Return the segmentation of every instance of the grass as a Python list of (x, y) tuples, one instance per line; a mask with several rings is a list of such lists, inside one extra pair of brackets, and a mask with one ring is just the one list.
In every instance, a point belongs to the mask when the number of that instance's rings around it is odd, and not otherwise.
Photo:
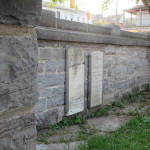
[(50, 125), (50, 126), (45, 128), (37, 127), (37, 131), (45, 130), (46, 129), (53, 130), (57, 130), (62, 129), (68, 126), (75, 125), (81, 125), (85, 124), (85, 120), (82, 118), (80, 114), (75, 115), (73, 118), (69, 119), (69, 118), (64, 119), (57, 124), (55, 125)]
[(48, 140), (47, 142), (46, 138), (42, 137), (38, 138), (37, 137), (37, 141), (41, 143), (48, 144)]
[[(41, 143), (47, 144), (49, 143), (47, 139), (49, 137), (57, 133), (56, 131), (61, 130), (62, 130), (66, 127), (68, 127), (74, 125), (84, 126), (85, 122), (85, 120), (81, 117), (82, 116), (78, 114), (76, 115), (72, 118), (68, 119), (70, 118), (63, 119), (62, 121), (55, 125), (50, 125), (50, 126), (45, 128), (37, 127), (38, 136), (37, 141)], [(67, 142), (72, 141), (70, 138), (70, 140), (63, 138), (65, 137), (60, 137), (59, 142), (65, 142), (63, 143)]]
[(94, 113), (90, 113), (88, 116), (88, 118), (99, 117), (103, 116), (107, 116), (110, 110), (117, 108), (121, 108), (120, 109), (124, 108), (125, 104), (125, 101), (120, 101), (116, 102), (113, 102), (112, 105), (105, 106), (99, 109), (95, 112)]
[[(150, 142), (150, 111), (148, 107), (144, 112), (138, 111), (140, 110), (144, 107), (149, 105), (150, 99), (150, 85), (145, 83), (144, 87), (144, 91), (136, 93), (129, 93), (128, 98), (127, 100), (122, 100), (117, 102), (113, 102), (111, 105), (102, 107), (95, 112), (90, 114), (85, 118), (84, 118), (79, 114), (78, 114), (71, 118), (66, 118), (62, 120), (62, 121), (55, 125), (52, 125), (46, 128), (37, 128), (38, 132), (38, 136), (37, 141), (41, 143), (48, 144), (48, 137), (49, 137), (58, 133), (57, 131), (73, 125), (78, 125), (80, 126), (80, 130), (77, 134), (77, 140), (80, 141), (87, 141), (87, 144), (83, 144), (79, 146), (78, 150), (102, 150), (100, 149), (107, 150), (149, 150), (150, 148), (150, 144), (147, 143), (148, 139)], [(99, 136), (97, 135), (98, 133), (97, 129), (92, 128), (87, 126), (86, 123), (86, 118), (100, 117), (103, 116), (107, 116), (111, 110), (115, 110), (117, 108), (121, 109), (124, 108), (127, 103), (132, 103), (134, 102), (142, 102), (140, 108), (137, 110), (128, 114), (129, 115), (134, 117), (130, 122), (123, 126), (118, 130), (112, 133), (111, 134), (110, 132), (111, 136)], [(69, 142), (73, 140), (71, 139), (67, 139), (64, 137), (60, 137), (59, 142)]]
[(150, 117), (148, 116), (137, 116), (133, 118), (127, 123), (120, 128), (112, 133), (111, 136), (99, 136), (97, 135), (93, 136), (89, 139), (88, 139), (86, 144), (83, 144), (79, 145), (78, 150), (149, 150), (150, 148)]
[(80, 129), (79, 133), (78, 131), (78, 141), (84, 141), (91, 137), (92, 136), (96, 135), (98, 133), (98, 129), (92, 128), (88, 126), (82, 126)]

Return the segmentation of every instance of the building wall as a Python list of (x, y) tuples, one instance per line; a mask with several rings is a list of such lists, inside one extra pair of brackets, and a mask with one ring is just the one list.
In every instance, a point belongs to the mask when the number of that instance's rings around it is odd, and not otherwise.
[(142, 11), (142, 24), (140, 24), (140, 12), (137, 13), (137, 26), (149, 26), (150, 24), (150, 15), (148, 11)]
[[(74, 10), (70, 9), (70, 10), (68, 9), (64, 10), (66, 9), (51, 8), (43, 8), (51, 11), (54, 11), (56, 14), (56, 18), (60, 19), (62, 19), (72, 21), (84, 23), (87, 23), (92, 24), (92, 16), (88, 22), (86, 12), (78, 11), (79, 10)], [(58, 13), (60, 13), (60, 18), (59, 17)]]
[(39, 99), (36, 107), (37, 125), (42, 126), (47, 126), (51, 124), (55, 124), (60, 121), (64, 116), (65, 94), (65, 63), (66, 59), (65, 55), (66, 49), (71, 47), (74, 48), (82, 48), (85, 52), (85, 112), (91, 111), (87, 109), (88, 91), (88, 70), (89, 56), (92, 51), (102, 51), (104, 54), (104, 64), (103, 68), (104, 72), (103, 79), (103, 105), (109, 104), (114, 101), (120, 100), (122, 96), (123, 97), (127, 96), (131, 92), (135, 92), (140, 90), (143, 84), (150, 82), (150, 68), (149, 64), (150, 60), (149, 58), (150, 54), (150, 49), (145, 47), (133, 46), (128, 46), (108, 44), (100, 44), (68, 42), (53, 41), (39, 40), (39, 60), (38, 79)]

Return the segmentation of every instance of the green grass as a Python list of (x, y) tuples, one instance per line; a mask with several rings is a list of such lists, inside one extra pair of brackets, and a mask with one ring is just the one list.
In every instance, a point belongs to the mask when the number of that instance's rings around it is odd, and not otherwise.
[(48, 144), (48, 140), (47, 142), (46, 138), (37, 138), (37, 141), (41, 143)]
[(150, 150), (150, 117), (148, 116), (137, 116), (133, 118), (127, 123), (120, 128), (112, 133), (111, 136), (94, 136), (87, 140), (87, 144), (83, 144), (79, 145), (78, 150)]
[(89, 127), (90, 126), (82, 126), (80, 129), (79, 133), (78, 131), (78, 141), (84, 141), (91, 137), (92, 136), (96, 135), (98, 133), (98, 129)]
[(85, 124), (85, 120), (82, 118), (80, 114), (75, 115), (73, 118), (69, 119), (71, 118), (68, 118), (64, 119), (57, 124), (55, 125), (50, 125), (50, 126), (45, 128), (37, 127), (37, 131), (39, 132), (39, 131), (47, 129), (52, 130), (57, 130), (62, 129), (68, 126), (75, 125), (81, 125)]
[[(48, 144), (48, 138), (53, 135), (57, 134), (57, 130), (63, 130), (67, 127), (74, 125), (79, 125), (81, 130), (77, 133), (77, 137), (79, 141), (88, 141), (87, 145), (81, 145), (78, 150), (102, 150), (98, 148), (103, 147), (101, 148), (104, 150), (147, 150), (147, 146), (150, 149), (149, 145), (146, 142), (146, 134), (148, 134), (149, 136), (147, 139), (150, 141), (150, 129), (149, 130), (150, 118), (147, 116), (150, 116), (150, 111), (148, 107), (144, 112), (138, 111), (140, 110), (144, 107), (149, 105), (150, 103), (150, 84), (145, 84), (144, 86), (144, 90), (141, 92), (135, 93), (131, 93), (128, 95), (128, 99), (125, 99), (121, 101), (114, 102), (110, 105), (108, 106), (104, 106), (100, 108), (95, 112), (91, 113), (86, 117), (83, 118), (80, 114), (75, 115), (72, 117), (63, 119), (62, 121), (55, 125), (50, 125), (49, 127), (43, 128), (38, 128), (37, 126), (38, 136), (37, 141), (46, 144)], [(98, 131), (96, 129), (86, 126), (86, 119), (89, 118), (105, 116), (109, 115), (109, 111), (113, 111), (117, 109), (117, 108), (122, 109), (127, 104), (134, 102), (141, 102), (141, 108), (139, 108), (133, 112), (131, 112), (127, 115), (134, 116), (134, 119), (133, 119), (127, 124), (111, 134), (111, 136), (97, 136)], [(67, 142), (72, 140), (70, 139), (65, 139), (65, 137), (60, 137), (59, 141), (62, 142)], [(137, 122), (137, 127), (131, 128), (133, 126), (129, 126), (131, 123), (136, 124)], [(136, 117), (140, 115), (144, 115), (140, 117)], [(133, 147), (136, 145), (137, 149)], [(145, 128), (147, 125), (148, 129)], [(142, 144), (142, 140), (143, 138), (143, 142)], [(144, 146), (145, 144), (145, 147), (141, 147)], [(100, 146), (97, 145), (102, 145), (99, 147)]]

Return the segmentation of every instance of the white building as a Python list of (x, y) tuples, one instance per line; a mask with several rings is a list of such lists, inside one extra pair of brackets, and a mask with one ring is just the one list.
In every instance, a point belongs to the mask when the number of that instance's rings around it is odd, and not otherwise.
[(56, 12), (56, 18), (61, 19), (72, 21), (84, 23), (87, 23), (92, 24), (92, 15), (90, 15), (90, 19), (88, 21), (87, 16), (88, 11), (87, 13), (87, 11), (77, 10), (70, 8), (63, 7), (61, 6), (53, 7), (49, 8), (45, 6), (47, 5), (43, 3), (43, 9), (46, 9)]
[[(138, 5), (134, 7), (129, 9), (124, 10), (124, 14), (127, 13), (131, 14), (131, 19), (128, 19), (127, 22), (125, 18), (124, 20), (124, 24), (125, 30), (135, 32), (145, 32), (150, 31), (150, 14), (148, 8), (143, 5)], [(133, 18), (132, 15), (137, 16)]]

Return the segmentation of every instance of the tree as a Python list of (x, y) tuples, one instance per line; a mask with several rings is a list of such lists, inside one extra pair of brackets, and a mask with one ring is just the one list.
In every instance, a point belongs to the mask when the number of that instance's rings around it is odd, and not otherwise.
[(66, 2), (68, 0), (50, 0), (50, 2), (46, 2), (46, 6), (49, 7), (54, 7), (58, 5), (59, 4)]
[[(108, 9), (110, 4), (113, 3), (113, 0), (104, 0), (102, 4), (101, 3), (102, 13), (103, 16), (103, 12), (107, 10)], [(143, 3), (150, 12), (150, 4), (149, 6), (150, 0), (142, 0)], [(117, 19), (118, 11), (118, 0), (116, 0), (116, 9), (114, 11), (116, 15), (116, 19)], [(134, 1), (137, 3), (141, 0), (131, 0)]]
[[(109, 5), (114, 1), (112, 0), (104, 0), (101, 6), (102, 7), (102, 11), (107, 10)], [(143, 4), (150, 10), (150, 4), (149, 6), (150, 0), (142, 0)], [(131, 0), (134, 1), (137, 3), (141, 0)]]
[(150, 4), (149, 6), (150, 0), (142, 0), (143, 3), (148, 9), (150, 12)]
[[(114, 0), (104, 0), (101, 6), (102, 10), (102, 15), (103, 17), (103, 12), (107, 10), (108, 9), (110, 4), (112, 4), (114, 1)], [(117, 23), (118, 9), (118, 0), (115, 0), (115, 4), (115, 9), (112, 8), (112, 9), (115, 13), (116, 17), (116, 23)]]

